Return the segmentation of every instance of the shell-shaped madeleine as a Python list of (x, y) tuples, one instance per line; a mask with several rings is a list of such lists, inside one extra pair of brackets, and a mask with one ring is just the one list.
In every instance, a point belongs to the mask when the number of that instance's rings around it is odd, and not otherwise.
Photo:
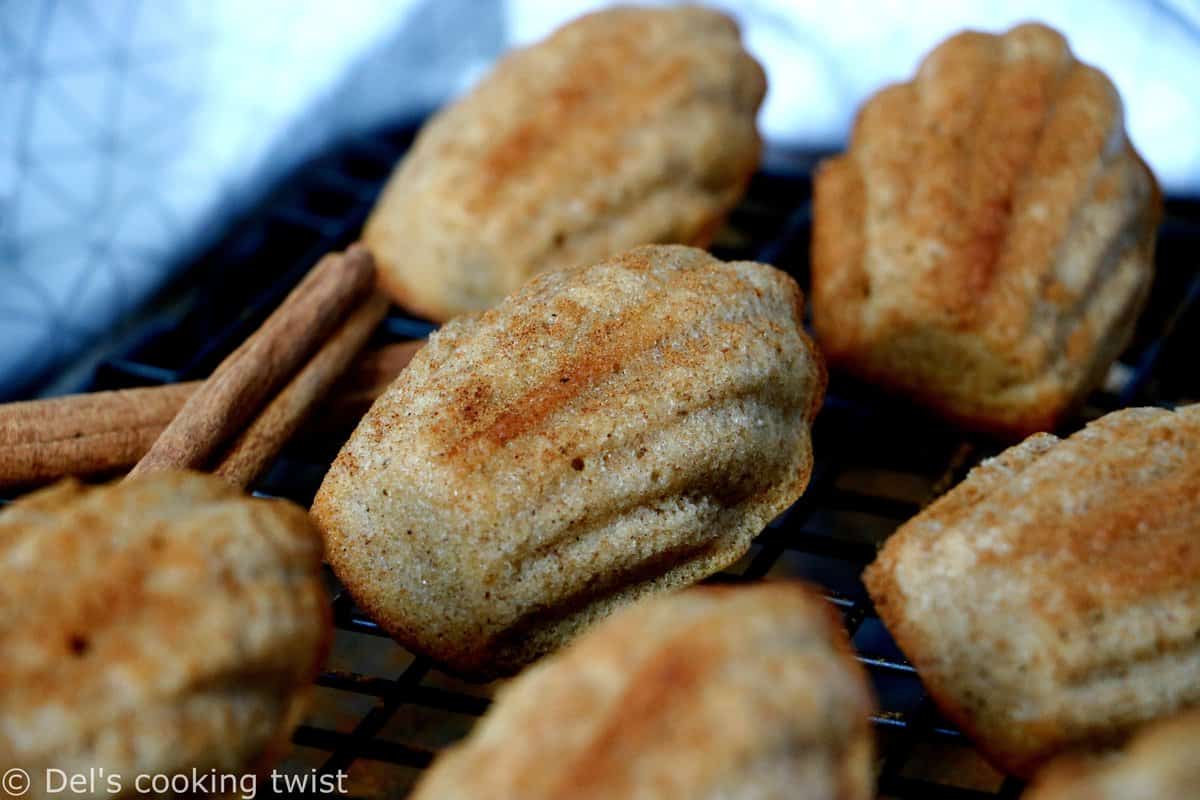
[(1154, 236), (1162, 209), (1156, 181), (1125, 135), (1121, 100), (1105, 74), (1076, 60), (1061, 35), (1043, 25), (1027, 24), (1000, 35), (963, 32), (940, 45), (925, 59), (912, 82), (887, 87), (869, 100), (858, 115), (848, 153), (823, 164), (816, 179), (812, 272), (815, 329), (830, 362), (917, 399), (966, 426), (1015, 435), (1050, 428), (1100, 380), (1128, 341), (1152, 277)]
[(865, 671), (854, 659), (839, 618), (819, 595), (799, 583), (773, 582), (751, 586), (695, 588), (640, 603), (613, 616), (562, 651), (526, 671), (501, 689), (494, 704), (469, 738), (440, 756), (413, 794), (417, 799), (458, 800), (487, 797), (493, 800), (734, 798), (867, 800), (874, 797), (873, 734), (869, 717), (874, 705)]
[(539, 271), (594, 263), (638, 244), (668, 242), (705, 246), (742, 192), (759, 159), (760, 142), (754, 120), (766, 88), (763, 70), (743, 48), (735, 22), (718, 12), (693, 6), (665, 8), (617, 8), (589, 14), (567, 25), (542, 42), (506, 56), (473, 91), (432, 118), (393, 174), (362, 236), (379, 264), (381, 283), (398, 303), (439, 322), (460, 313), (488, 309)]
[(439, 331), (367, 414), (332, 466), (312, 507), (335, 571), (361, 605), (401, 642), (463, 674), (482, 676), (510, 672), (564, 640), (582, 625), (649, 590), (692, 582), (737, 560), (766, 524), (801, 495), (811, 470), (810, 424), (822, 399), (825, 377), (822, 362), (801, 328), (802, 296), (793, 279), (769, 266), (746, 262), (724, 263), (695, 248), (648, 245), (590, 267), (544, 273), (489, 312), (457, 318)]
[[(70, 480), (23, 498), (0, 513), (0, 764), (17, 765), (34, 775), (31, 797), (57, 796), (43, 784), (44, 770), (53, 767), (71, 774), (101, 767), (122, 780), (121, 796), (134, 795), (137, 774), (190, 774), (192, 769), (235, 773), (260, 766), (279, 755), (302, 711), (307, 690), (326, 653), (332, 631), (321, 573), (321, 540), (303, 509), (282, 501), (253, 500), (215, 477), (183, 472), (161, 474), (91, 489)], [(96, 797), (114, 796), (102, 781)]]
[(967, 733), (998, 768), (1026, 778), (1049, 759), (1069, 750), (1115, 742), (1143, 723), (1189, 708), (1200, 708), (1200, 404), (1177, 409), (1131, 408), (1110, 413), (1064, 440), (1042, 432), (980, 464), (959, 484), (894, 533), (863, 577), (876, 608), (940, 709)]

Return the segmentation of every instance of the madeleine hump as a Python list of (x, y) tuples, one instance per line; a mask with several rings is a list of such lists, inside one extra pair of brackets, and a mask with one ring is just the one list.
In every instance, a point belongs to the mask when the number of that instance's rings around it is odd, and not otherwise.
[(912, 398), (962, 426), (1015, 438), (1053, 428), (1097, 386), (1129, 341), (1152, 280), (1154, 243), (1162, 206), (1157, 182), (1126, 136), (1121, 98), (1105, 74), (1076, 60), (1063, 37), (1048, 27), (1028, 23), (999, 36), (967, 31), (948, 39), (925, 59), (913, 80), (881, 90), (859, 111), (848, 152), (821, 165), (815, 181), (812, 262), (814, 327), (831, 365)]
[[(250, 499), (218, 477), (164, 470), (102, 487), (86, 487), (70, 479), (21, 498), (0, 513), (0, 766), (18, 766), (34, 776), (28, 797), (140, 797), (135, 776), (217, 772), (238, 773), (266, 768), (285, 751), (332, 638), (329, 604), (321, 574), (321, 540), (305, 510), (283, 500)], [(83, 793), (57, 791), (41, 777), (52, 768), (68, 775), (87, 774), (97, 766), (118, 777), (118, 785), (99, 782)]]
[(863, 666), (856, 662), (839, 615), (813, 590), (796, 582), (775, 581), (745, 586), (703, 586), (644, 601), (617, 613), (561, 651), (529, 669), (500, 689), (494, 704), (469, 737), (440, 755), (414, 791), (413, 800), (572, 800), (717, 798), (755, 798), (766, 800), (869, 800), (874, 797), (873, 695)]
[(878, 612), (943, 712), (964, 730), (997, 767), (1026, 778), (1049, 759), (1069, 749), (1111, 744), (1144, 722), (1200, 705), (1200, 404), (1174, 410), (1135, 408), (1110, 413), (1066, 439), (1040, 433), (976, 467), (960, 484), (898, 530), (863, 576)]
[(506, 56), (474, 90), (430, 119), (391, 177), (363, 232), (363, 239), (377, 259), (381, 284), (400, 305), (436, 321), (491, 307), (539, 271), (594, 263), (636, 245), (667, 242), (706, 246), (741, 195), (759, 162), (761, 145), (755, 119), (767, 86), (762, 68), (743, 48), (735, 21), (715, 11), (694, 6), (662, 8), (616, 8), (589, 14), (568, 24), (542, 42)]
[(791, 277), (763, 263), (723, 263), (700, 250), (682, 246), (646, 246), (593, 266), (544, 273), (489, 312), (457, 318), (438, 331), (364, 418), (335, 461), (316, 497), (312, 511), (325, 537), (328, 560), (359, 604), (400, 642), (461, 674), (482, 678), (513, 672), (613, 609), (651, 591), (691, 583), (736, 561), (766, 524), (803, 494), (812, 468), (810, 426), (824, 396), (824, 363), (802, 329), (803, 297)]

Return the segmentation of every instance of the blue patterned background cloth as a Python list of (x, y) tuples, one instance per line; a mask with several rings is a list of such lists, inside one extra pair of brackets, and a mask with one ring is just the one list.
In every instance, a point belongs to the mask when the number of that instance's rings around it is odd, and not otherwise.
[[(85, 0), (0, 0), (0, 401), (35, 394), (66, 364), (110, 335), (278, 177), (339, 138), (424, 111), (467, 89), (506, 48), (536, 40), (572, 16), (603, 3), (578, 0)], [(772, 143), (803, 148), (839, 147), (860, 102), (883, 84), (909, 77), (923, 53), (951, 32), (966, 27), (997, 31), (1024, 19), (1042, 19), (1067, 33), (1078, 56), (1107, 70), (1124, 96), (1131, 135), (1170, 192), (1200, 191), (1200, 89), (1200, 7), (1185, 0), (1149, 2), (953, 2), (949, 0), (844, 3), (748, 0), (716, 3), (739, 16), (749, 47), (768, 68), (771, 88), (760, 121)]]

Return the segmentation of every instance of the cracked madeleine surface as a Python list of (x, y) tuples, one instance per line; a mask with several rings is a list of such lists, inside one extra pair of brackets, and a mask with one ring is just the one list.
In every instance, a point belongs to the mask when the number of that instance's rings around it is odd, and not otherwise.
[(633, 798), (726, 798), (867, 800), (874, 797), (873, 698), (864, 669), (855, 661), (838, 615), (814, 592), (799, 583), (771, 582), (752, 586), (695, 588), (640, 603), (613, 616), (561, 652), (532, 667), (500, 690), (495, 703), (467, 740), (444, 753), (425, 774), (413, 797), (446, 800), (487, 797), (502, 800)]
[[(122, 778), (126, 795), (133, 795), (135, 775), (214, 770), (234, 773), (268, 763), (285, 747), (331, 637), (328, 603), (321, 575), (321, 541), (304, 510), (286, 502), (252, 499), (215, 477), (178, 471), (92, 488), (69, 480), (23, 498), (0, 513), (0, 764), (18, 765), (35, 775), (32, 797), (44, 796), (41, 773), (50, 766), (74, 774), (99, 766)], [(102, 782), (96, 796), (110, 796)]]
[(377, 261), (381, 282), (399, 304), (439, 322), (460, 313), (488, 309), (539, 271), (593, 263), (638, 244), (669, 242), (705, 246), (740, 197), (759, 160), (760, 142), (754, 119), (766, 90), (764, 71), (742, 47), (736, 23), (718, 12), (693, 6), (663, 8), (618, 8), (585, 15), (536, 45), (508, 54), (472, 92), (432, 117), (395, 171), (362, 235)]
[(801, 327), (803, 298), (793, 279), (769, 265), (722, 262), (695, 248), (648, 245), (590, 267), (543, 273), (491, 311), (457, 318), (437, 332), (364, 419), (331, 467), (312, 510), (326, 538), (329, 561), (360, 604), (401, 642), (465, 675), (507, 674), (567, 639), (578, 628), (648, 591), (688, 584), (737, 560), (766, 524), (802, 495), (811, 471), (810, 425), (823, 397), (825, 368)]
[(1041, 433), (977, 467), (961, 484), (896, 531), (863, 577), (880, 615), (943, 711), (967, 731), (996, 766), (1023, 776), (1066, 748), (1113, 741), (1147, 720), (1200, 704), (1200, 404), (1173, 411), (1143, 407), (1111, 413), (1064, 440)]
[(1017, 436), (1050, 429), (1099, 382), (1129, 340), (1152, 279), (1155, 234), (1162, 212), (1157, 182), (1125, 135), (1121, 98), (1103, 72), (1076, 61), (1062, 36), (1046, 26), (1027, 24), (1000, 35), (966, 32), (948, 39), (925, 59), (913, 80), (883, 89), (858, 114), (848, 152), (821, 165), (815, 182), (812, 268), (814, 325), (829, 362), (913, 398), (966, 427)]

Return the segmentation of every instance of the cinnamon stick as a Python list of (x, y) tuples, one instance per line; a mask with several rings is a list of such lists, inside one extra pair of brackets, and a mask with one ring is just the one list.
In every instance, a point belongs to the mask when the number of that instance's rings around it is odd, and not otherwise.
[(222, 362), (188, 401), (128, 476), (175, 468), (204, 468), (220, 446), (237, 434), (296, 371), (302, 363), (370, 290), (375, 276), (372, 258), (366, 249), (356, 244), (343, 254), (326, 255), (254, 334)]
[(131, 466), (146, 452), (199, 384), (193, 383), (12, 403), (0, 406), (0, 486), (39, 483), (69, 475), (91, 475)]
[[(130, 469), (146, 452), (195, 391), (203, 384), (200, 380), (170, 385), (98, 392), (47, 399), (0, 404), (0, 487), (39, 484), (69, 475), (84, 476), (116, 473)], [(353, 427), (377, 397), (394, 381), (425, 341), (417, 340), (387, 345), (361, 354), (332, 390), (328, 398), (303, 426), (302, 435), (340, 433)]]
[(384, 296), (376, 294), (367, 299), (326, 342), (316, 354), (293, 378), (234, 442), (213, 473), (242, 488), (256, 480), (298, 429), (313, 408), (328, 392), (366, 343), (387, 312), (390, 303)]

